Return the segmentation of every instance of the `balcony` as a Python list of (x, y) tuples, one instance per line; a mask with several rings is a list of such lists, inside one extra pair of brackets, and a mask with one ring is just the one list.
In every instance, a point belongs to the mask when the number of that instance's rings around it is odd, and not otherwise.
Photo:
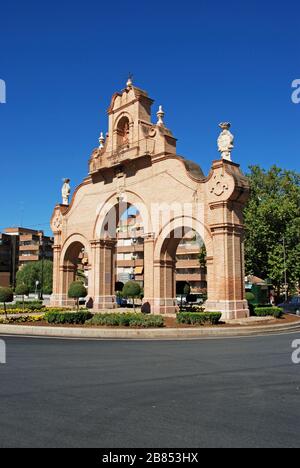
[(142, 259), (131, 260), (133, 259), (129, 260), (117, 260), (117, 267), (123, 268), (134, 267), (142, 267), (144, 264), (144, 260)]
[(29, 245), (19, 245), (19, 250), (20, 252), (27, 251), (32, 251), (34, 256), (35, 254), (36, 256), (36, 252), (38, 252), (40, 247), (39, 244), (31, 244)]
[(137, 245), (121, 246), (117, 246), (117, 253), (133, 253), (131, 254), (137, 253), (141, 253), (144, 251), (144, 247), (142, 243), (141, 245)]
[(36, 255), (32, 254), (34, 255), (20, 255), (19, 258), (19, 262), (21, 263), (34, 261), (38, 261), (40, 259), (39, 256), (40, 255)]
[(95, 173), (103, 169), (105, 169), (123, 164), (127, 161), (133, 160), (138, 157), (154, 154), (155, 148), (155, 142), (153, 139), (145, 138), (138, 141), (127, 144), (119, 147), (113, 151), (107, 153), (99, 151), (97, 156), (97, 152), (94, 153), (94, 156), (90, 162), (90, 174)]

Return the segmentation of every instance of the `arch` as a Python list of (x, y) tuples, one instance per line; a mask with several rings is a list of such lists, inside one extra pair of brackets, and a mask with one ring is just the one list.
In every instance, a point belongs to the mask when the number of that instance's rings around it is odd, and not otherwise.
[(172, 233), (176, 232), (180, 234), (184, 228), (190, 229), (196, 231), (201, 237), (205, 245), (208, 257), (213, 257), (213, 243), (211, 233), (208, 227), (194, 217), (180, 217), (174, 218), (163, 227), (160, 232), (157, 238), (155, 243), (154, 254), (154, 261), (159, 261), (161, 258), (162, 252), (166, 253), (168, 246), (168, 242), (170, 247), (176, 250), (179, 244), (183, 237), (177, 236), (173, 236)]
[(116, 122), (114, 132), (116, 135), (116, 142), (117, 148), (123, 147), (127, 147), (132, 141), (132, 131), (133, 121), (131, 117), (128, 113), (123, 112), (119, 117)]
[(85, 249), (88, 255), (89, 261), (90, 262), (91, 262), (92, 256), (91, 246), (89, 242), (83, 235), (79, 234), (72, 234), (67, 238), (62, 247), (60, 262), (60, 265), (63, 266), (65, 262), (65, 261), (68, 251), (70, 252), (70, 249), (72, 249), (72, 245), (76, 249), (76, 244), (81, 244)]
[(120, 126), (120, 123), (123, 118), (127, 118), (129, 122), (129, 123), (131, 127), (134, 123), (133, 119), (130, 113), (125, 111), (121, 112), (115, 122), (114, 131), (117, 131)]
[(152, 312), (156, 313), (173, 314), (178, 310), (176, 298), (176, 254), (178, 246), (182, 240), (189, 231), (196, 231), (203, 241), (206, 248), (208, 261), (207, 263), (208, 279), (209, 286), (211, 275), (211, 268), (213, 261), (213, 243), (211, 234), (209, 228), (197, 219), (191, 216), (179, 216), (174, 218), (163, 227), (154, 243), (153, 265), (155, 270), (154, 277), (154, 281), (153, 300), (148, 301)]
[(116, 192), (105, 201), (99, 208), (93, 232), (94, 239), (100, 239), (105, 237), (105, 222), (110, 212), (112, 212), (114, 217), (112, 221), (113, 228), (117, 226), (119, 217), (124, 213), (129, 205), (134, 206), (139, 212), (142, 218), (144, 227), (144, 233), (152, 232), (152, 226), (150, 214), (146, 204), (142, 198), (136, 193), (132, 191), (126, 190), (121, 194), (117, 194)]

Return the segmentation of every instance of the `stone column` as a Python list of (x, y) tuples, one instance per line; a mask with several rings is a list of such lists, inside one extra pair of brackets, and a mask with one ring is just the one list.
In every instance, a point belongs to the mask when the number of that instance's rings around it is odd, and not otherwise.
[(206, 306), (207, 310), (222, 312), (222, 318), (226, 320), (233, 319), (244, 318), (249, 316), (248, 304), (245, 298), (245, 289), (244, 278), (245, 280), (243, 249), (243, 235), (244, 229), (242, 225), (235, 222), (231, 214), (238, 212), (239, 207), (235, 206), (230, 202), (223, 202), (219, 203), (214, 203), (211, 209), (216, 210), (215, 218), (224, 221), (211, 226), (213, 241), (214, 258), (213, 263), (208, 262), (208, 286), (209, 290), (208, 299)]
[(168, 314), (172, 315), (178, 311), (176, 296), (175, 270), (176, 266), (176, 260), (172, 259), (165, 259), (154, 262), (154, 288), (153, 311), (154, 314)]
[(212, 170), (208, 179), (206, 187), (207, 204), (206, 208), (206, 217), (212, 240), (211, 252), (213, 259), (208, 258), (208, 299), (205, 306), (208, 311), (220, 311), (224, 320), (243, 318), (249, 316), (248, 304), (245, 298), (245, 281), (243, 240), (244, 230), (243, 209), (249, 197), (249, 183), (246, 177), (242, 174), (239, 165), (224, 159), (213, 162)]
[(60, 283), (62, 291), (60, 295), (60, 304), (61, 306), (70, 307), (74, 307), (75, 304), (74, 299), (69, 298), (68, 295), (68, 291), (71, 284), (75, 279), (76, 266), (69, 264), (68, 265), (64, 265), (60, 267)]
[(149, 313), (153, 312), (154, 302), (154, 233), (144, 235), (144, 289), (143, 310), (145, 313)]
[[(51, 306), (55, 307), (61, 305), (61, 297), (62, 293), (60, 281), (60, 267), (61, 249), (61, 245), (55, 243), (53, 247), (53, 290), (50, 302)], [(54, 241), (57, 241), (56, 237)]]
[(92, 282), (94, 291), (93, 295), (94, 299), (93, 307), (95, 311), (99, 310), (112, 309), (116, 307), (114, 292), (114, 254), (116, 242), (115, 240), (105, 240), (101, 239), (92, 241), (93, 257), (93, 280)]

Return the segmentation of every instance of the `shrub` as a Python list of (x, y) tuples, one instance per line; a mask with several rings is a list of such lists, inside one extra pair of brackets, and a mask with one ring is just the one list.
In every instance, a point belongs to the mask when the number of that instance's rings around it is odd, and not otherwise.
[[(39, 311), (45, 308), (45, 307), (42, 302), (43, 301), (29, 301), (24, 304), (24, 309), (25, 308), (29, 311)], [(23, 302), (21, 301), (16, 301), (16, 308), (20, 308), (19, 307), (21, 304), (23, 307)]]
[(70, 286), (68, 292), (68, 297), (76, 300), (77, 311), (79, 311), (79, 299), (87, 296), (87, 291), (84, 285), (81, 281), (74, 281)]
[(58, 324), (83, 324), (92, 317), (92, 313), (86, 311), (74, 312), (60, 312), (50, 311), (52, 312), (48, 312), (44, 315), (44, 319), (49, 323)]
[(13, 302), (14, 298), (13, 292), (12, 289), (5, 287), (0, 287), (0, 303), (1, 301), (4, 305), (4, 312), (7, 317), (6, 303), (8, 303)]
[(256, 316), (263, 317), (272, 316), (275, 318), (280, 318), (283, 314), (283, 312), (281, 308), (275, 307), (255, 307), (254, 312)]
[(15, 294), (21, 296), (22, 296), (22, 301), (23, 309), (25, 309), (25, 297), (23, 296), (28, 296), (30, 291), (28, 286), (24, 284), (20, 284), (16, 287), (15, 292)]
[(247, 303), (251, 303), (255, 301), (255, 295), (251, 292), (247, 291), (245, 296), (247, 301), (249, 302)]
[(142, 291), (141, 287), (139, 283), (135, 281), (128, 281), (124, 286), (122, 292), (123, 297), (133, 298), (133, 306), (135, 310), (135, 298), (140, 297)]
[(214, 325), (218, 324), (221, 318), (222, 314), (218, 312), (193, 313), (185, 312), (181, 312), (177, 314), (177, 322), (181, 324), (203, 325), (208, 324)]
[(88, 325), (109, 326), (114, 326), (149, 328), (164, 327), (164, 321), (162, 316), (158, 316), (146, 315), (139, 313), (101, 313), (99, 314), (95, 314), (92, 319), (88, 321)]

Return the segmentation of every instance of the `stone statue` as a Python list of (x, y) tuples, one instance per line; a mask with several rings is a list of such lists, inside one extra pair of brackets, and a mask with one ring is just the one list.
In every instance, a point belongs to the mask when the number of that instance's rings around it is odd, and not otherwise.
[(69, 199), (71, 190), (70, 183), (70, 179), (67, 178), (63, 180), (64, 182), (64, 184), (62, 188), (62, 204), (68, 206), (69, 204)]
[(231, 126), (231, 124), (227, 122), (219, 124), (219, 126), (222, 130), (222, 131), (218, 139), (218, 149), (221, 154), (222, 159), (225, 159), (231, 161), (231, 152), (234, 147), (234, 137), (230, 131), (229, 130)]

